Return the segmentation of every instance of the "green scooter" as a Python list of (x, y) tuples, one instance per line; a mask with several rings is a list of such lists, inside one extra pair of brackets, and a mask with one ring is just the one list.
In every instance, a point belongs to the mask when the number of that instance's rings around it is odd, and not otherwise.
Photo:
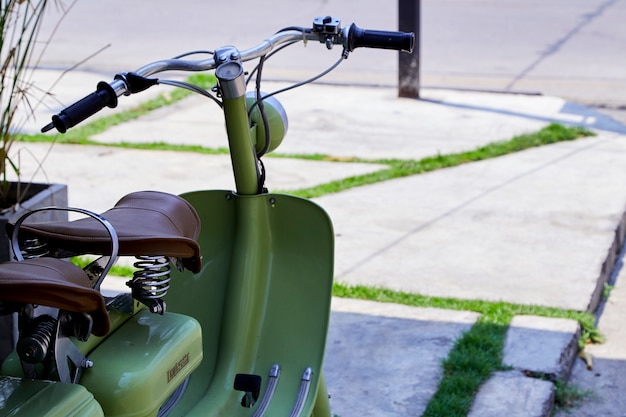
[[(151, 416), (331, 416), (322, 369), (330, 309), (333, 274), (333, 231), (330, 219), (320, 207), (306, 199), (267, 192), (262, 156), (278, 148), (287, 130), (286, 113), (274, 95), (261, 93), (260, 78), (265, 60), (284, 46), (304, 41), (318, 41), (329, 49), (334, 45), (342, 45), (341, 56), (335, 65), (309, 82), (332, 70), (358, 46), (411, 51), (415, 35), (408, 33), (363, 30), (353, 24), (343, 28), (339, 19), (326, 16), (315, 18), (311, 28), (290, 27), (280, 31), (255, 47), (241, 51), (228, 45), (211, 52), (194, 52), (149, 64), (133, 72), (117, 74), (112, 82), (100, 82), (95, 92), (55, 115), (43, 131), (55, 129), (62, 133), (106, 107), (115, 107), (119, 97), (141, 92), (159, 83), (184, 88), (208, 97), (223, 108), (236, 189), (200, 191), (178, 196), (155, 191), (141, 191), (124, 196), (113, 208), (100, 214), (73, 208), (64, 209), (84, 216), (75, 221), (34, 223), (24, 216), (10, 229), (16, 261), (0, 264), (0, 313), (17, 317), (19, 336), (14, 352), (3, 362), (0, 374), (0, 416), (146, 417)], [(102, 282), (119, 256), (138, 258), (128, 291), (106, 297), (101, 292)], [(214, 71), (218, 84), (210, 91), (185, 82), (152, 78), (154, 74), (170, 71)], [(256, 89), (248, 93), (244, 62), (258, 59)], [(99, 257), (82, 270), (66, 259), (89, 254)], [(209, 58), (191, 60), (192, 55), (207, 53)]]

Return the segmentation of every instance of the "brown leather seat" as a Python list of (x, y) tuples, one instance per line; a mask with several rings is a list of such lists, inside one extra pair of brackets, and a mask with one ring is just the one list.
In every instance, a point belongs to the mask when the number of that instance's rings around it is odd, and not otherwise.
[[(142, 191), (126, 195), (111, 209), (102, 214), (114, 227), (118, 235), (120, 247), (119, 256), (158, 255), (181, 258), (185, 267), (195, 273), (199, 272), (201, 265), (200, 249), (197, 241), (200, 231), (200, 221), (197, 212), (187, 201), (177, 195), (154, 191)], [(91, 217), (73, 221), (22, 225), (22, 230), (43, 238), (52, 245), (77, 254), (110, 254), (110, 238), (105, 228), (96, 220)]]
[(93, 320), (92, 333), (97, 336), (105, 336), (109, 330), (109, 317), (107, 313), (104, 299), (100, 292), (91, 288), (91, 284), (85, 272), (78, 267), (64, 260), (52, 258), (38, 258), (17, 262), (5, 262), (0, 267), (0, 301), (23, 304), (35, 304), (58, 308), (72, 312), (86, 313), (90, 314)]

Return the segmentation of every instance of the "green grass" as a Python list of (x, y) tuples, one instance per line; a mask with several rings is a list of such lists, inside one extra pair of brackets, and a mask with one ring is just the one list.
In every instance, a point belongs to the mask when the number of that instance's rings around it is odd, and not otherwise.
[(595, 393), (591, 390), (583, 389), (575, 385), (558, 382), (555, 383), (555, 408), (552, 415), (555, 415), (557, 411), (564, 411), (568, 413), (573, 409), (580, 405), (585, 400), (594, 397)]
[[(456, 166), (497, 157), (539, 146), (565, 141), (569, 141), (588, 136), (595, 136), (593, 132), (581, 127), (568, 127), (557, 124), (551, 124), (537, 132), (517, 136), (507, 141), (495, 142), (469, 151), (423, 158), (418, 160), (345, 158), (337, 158), (326, 155), (280, 155), (268, 155), (268, 157), (293, 158), (317, 161), (367, 163), (385, 165), (389, 167), (372, 173), (349, 177), (308, 188), (280, 191), (306, 198), (313, 198), (350, 189), (356, 187)], [(175, 145), (164, 143), (133, 143), (123, 142), (115, 144), (105, 144), (89, 139), (89, 136), (99, 133), (110, 127), (138, 117), (155, 108), (156, 104), (149, 104), (139, 109), (107, 117), (66, 134), (57, 136), (57, 143), (67, 143), (135, 149), (191, 152), (203, 154), (228, 154), (228, 148), (209, 148), (198, 145)], [(22, 135), (19, 140), (28, 141), (50, 141), (52, 136), (42, 135)], [(160, 99), (155, 99), (158, 103), (162, 103)]]
[(501, 365), (502, 352), (507, 325), (491, 322), (486, 316), (481, 316), (477, 323), (457, 341), (447, 357), (443, 362), (443, 375), (436, 393), (431, 399), (422, 417), (444, 417), (466, 416), (469, 411), (480, 386), (491, 376), (494, 371), (503, 369)]
[(333, 296), (395, 303), (418, 307), (429, 307), (476, 312), (482, 314), (476, 323), (456, 341), (448, 356), (443, 362), (443, 375), (436, 392), (429, 403), (423, 417), (458, 417), (467, 416), (479, 387), (496, 371), (505, 369), (502, 365), (502, 353), (506, 331), (510, 322), (515, 315), (534, 315), (546, 317), (574, 319), (580, 323), (582, 330), (580, 345), (603, 340), (594, 323), (595, 317), (588, 313), (547, 307), (475, 300), (464, 300), (440, 297), (432, 297), (380, 288), (361, 286), (349, 286), (335, 283), (333, 289)]
[[(453, 167), (468, 163), (489, 159), (532, 148), (564, 141), (569, 141), (588, 136), (596, 136), (592, 131), (582, 127), (568, 127), (553, 123), (537, 132), (517, 136), (507, 141), (494, 142), (470, 151), (428, 157), (417, 160), (386, 159), (378, 160), (371, 160), (355, 158), (349, 159), (340, 159), (341, 162), (354, 162), (384, 164), (390, 168), (371, 173), (352, 177), (304, 189), (292, 190), (287, 192), (306, 198), (314, 198), (326, 194), (338, 192), (355, 187), (407, 176), (428, 172), (440, 169)], [(312, 159), (333, 161), (337, 160), (330, 157), (325, 158), (316, 154)]]
[(335, 282), (333, 289), (333, 295), (339, 297), (360, 299), (401, 304), (417, 307), (429, 307), (465, 311), (473, 311), (485, 316), (495, 323), (508, 325), (514, 315), (534, 315), (546, 317), (572, 319), (579, 322), (583, 330), (585, 342), (598, 342), (603, 341), (594, 324), (594, 316), (586, 312), (533, 305), (521, 305), (503, 302), (476, 300), (469, 300), (441, 297), (434, 297), (398, 291), (382, 288), (376, 288), (365, 286), (349, 286)]
[[(121, 265), (112, 265), (108, 275), (112, 276), (121, 277), (132, 278), (133, 274), (137, 269), (131, 266)], [(90, 264), (95, 258), (86, 256), (77, 256), (70, 259), (71, 263), (82, 268), (84, 268)]]
[[(305, 155), (283, 154), (268, 155), (269, 157), (292, 158), (321, 161), (367, 163), (385, 165), (389, 168), (367, 174), (349, 177), (303, 189), (280, 191), (306, 198), (313, 198), (346, 190), (352, 188), (407, 176), (419, 174), (501, 156), (535, 147), (576, 139), (587, 136), (596, 136), (593, 132), (583, 127), (568, 127), (554, 123), (536, 132), (517, 136), (509, 140), (494, 142), (470, 151), (447, 154), (440, 154), (418, 160), (388, 159), (338, 158), (326, 155)], [(105, 144), (90, 139), (90, 137), (103, 132), (112, 127), (136, 119), (157, 109), (178, 102), (191, 94), (188, 90), (175, 89), (169, 94), (163, 94), (132, 109), (97, 119), (92, 122), (75, 128), (62, 135), (19, 135), (18, 140), (25, 142), (49, 142), (116, 147), (131, 149), (178, 151), (206, 154), (228, 154), (228, 148), (209, 148), (197, 145), (175, 145), (164, 143), (133, 143), (123, 142), (115, 144), (109, 143)], [(208, 74), (198, 74), (188, 78), (188, 81), (204, 88), (209, 88), (215, 84), (215, 76)]]

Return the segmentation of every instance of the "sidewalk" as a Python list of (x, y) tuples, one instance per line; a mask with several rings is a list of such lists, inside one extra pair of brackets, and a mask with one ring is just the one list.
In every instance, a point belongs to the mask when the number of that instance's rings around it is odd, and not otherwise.
[[(279, 97), (290, 117), (289, 133), (278, 153), (320, 153), (338, 157), (387, 158), (418, 158), (461, 151), (537, 130), (553, 121), (583, 125), (596, 130), (599, 136), (537, 148), (498, 158), (358, 188), (316, 199), (334, 219), (336, 235), (336, 280), (341, 283), (366, 285), (435, 296), (508, 302), (580, 310), (596, 308), (623, 236), (616, 232), (626, 209), (626, 127), (594, 111), (553, 97), (494, 94), (425, 89), (422, 101), (396, 99), (395, 90), (311, 85)], [(326, 375), (333, 413), (339, 416), (420, 416), (437, 388), (441, 373), (440, 365), (458, 338), (478, 319), (477, 313), (418, 308), (335, 298), (327, 347)], [(228, 156), (65, 145), (54, 145), (44, 164), (47, 181), (68, 183), (70, 205), (101, 211), (112, 205), (124, 193), (141, 189), (157, 189), (177, 193), (204, 188), (231, 188)], [(471, 416), (547, 416), (552, 405), (553, 384), (519, 372), (567, 375), (574, 361), (572, 353), (578, 330), (575, 322), (550, 319), (516, 317), (506, 340), (505, 363), (515, 369), (495, 376), (479, 393)], [(203, 98), (192, 98), (91, 138), (103, 142), (168, 142), (223, 147), (226, 143), (218, 108)], [(265, 158), (270, 190), (303, 187), (380, 169), (378, 165)], [(29, 153), (41, 160), (48, 151), (46, 144), (23, 144)], [(625, 347), (617, 363), (624, 367)], [(87, 94), (94, 83), (84, 85)], [(613, 332), (606, 332), (610, 344)]]

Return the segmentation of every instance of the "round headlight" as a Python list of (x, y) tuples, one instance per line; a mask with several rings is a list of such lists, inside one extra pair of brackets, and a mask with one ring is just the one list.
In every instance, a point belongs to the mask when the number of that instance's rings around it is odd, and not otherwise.
[[(263, 100), (263, 107), (269, 127), (269, 147), (267, 147), (267, 152), (271, 152), (279, 146), (286, 134), (288, 129), (288, 119), (284, 108), (280, 102), (273, 96)], [(256, 149), (257, 153), (263, 152), (267, 145), (267, 141), (263, 119), (258, 104), (256, 106), (256, 93), (249, 91), (246, 95), (246, 102), (249, 110), (253, 106), (250, 116), (250, 120), (253, 126), (256, 125)]]

